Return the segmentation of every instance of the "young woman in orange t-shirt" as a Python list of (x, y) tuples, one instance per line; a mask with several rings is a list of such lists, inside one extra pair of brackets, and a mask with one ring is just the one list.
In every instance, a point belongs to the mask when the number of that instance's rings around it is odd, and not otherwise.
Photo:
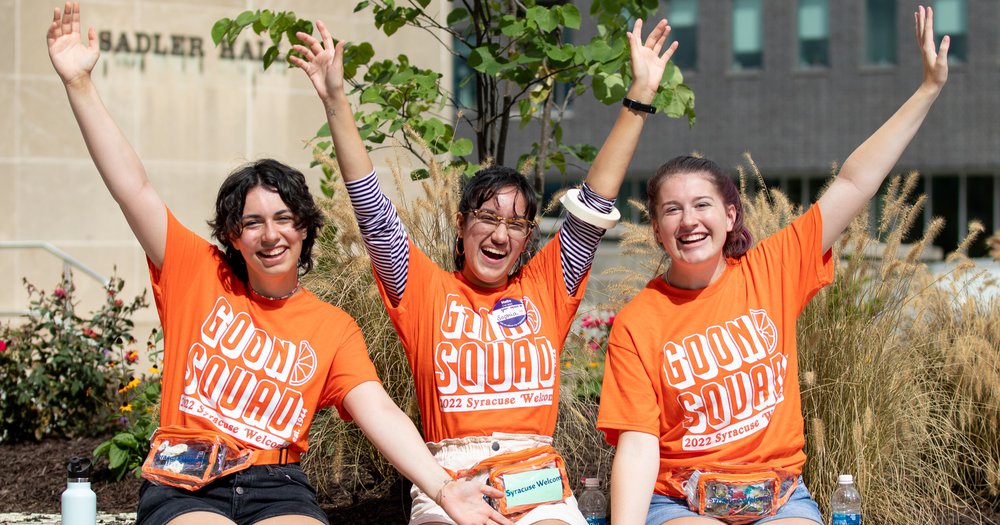
[[(455, 271), (445, 271), (430, 260), (408, 237), (392, 203), (383, 193), (362, 141), (343, 85), (343, 43), (335, 45), (323, 22), (317, 23), (321, 39), (299, 33), (306, 45), (293, 48), (306, 58), (291, 60), (306, 72), (324, 105), (338, 162), (373, 265), (382, 299), (399, 334), (414, 377), (425, 437), (440, 464), (454, 471), (464, 471), (485, 459), (550, 445), (558, 408), (558, 357), (580, 301), (600, 237), (617, 219), (613, 206), (664, 71), (676, 45), (665, 45), (669, 29), (665, 20), (656, 25), (644, 43), (640, 38), (642, 21), (638, 21), (629, 37), (633, 83), (613, 128), (591, 168), (581, 190), (566, 198), (567, 218), (554, 239), (535, 254), (526, 253), (539, 205), (528, 180), (514, 169), (496, 166), (483, 169), (464, 184), (456, 218)], [(538, 496), (538, 505), (519, 517), (519, 523), (586, 525), (563, 475), (557, 495)], [(427, 493), (415, 486), (410, 524), (452, 523)]]
[(921, 7), (915, 15), (915, 29), (923, 60), (923, 80), (917, 91), (879, 129), (850, 155), (832, 184), (813, 207), (787, 227), (751, 248), (752, 240), (744, 224), (739, 194), (732, 180), (711, 160), (682, 156), (667, 162), (647, 184), (648, 207), (655, 236), (671, 260), (668, 271), (651, 281), (617, 316), (611, 332), (598, 424), (616, 449), (611, 484), (612, 516), (616, 525), (687, 525), (721, 523), (823, 524), (819, 510), (801, 481), (804, 438), (797, 373), (794, 321), (813, 295), (833, 278), (832, 245), (875, 193), (921, 125), (948, 78), (948, 37), (935, 49), (932, 10)]

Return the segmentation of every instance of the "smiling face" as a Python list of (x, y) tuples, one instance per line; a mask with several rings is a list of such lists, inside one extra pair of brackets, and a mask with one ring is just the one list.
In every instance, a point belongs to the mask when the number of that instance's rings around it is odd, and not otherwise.
[(230, 237), (231, 243), (242, 255), (246, 263), (250, 284), (258, 293), (274, 297), (279, 297), (295, 289), (298, 281), (298, 263), (306, 234), (305, 230), (296, 228), (296, 217), (277, 192), (262, 186), (255, 186), (247, 192), (241, 220), (241, 233)]
[[(723, 251), (729, 233), (733, 230), (736, 219), (736, 210), (733, 205), (727, 204), (707, 174), (699, 172), (686, 172), (669, 176), (660, 185), (656, 194), (653, 227), (657, 240), (671, 258), (669, 277), (670, 283), (685, 287), (701, 288), (719, 276), (726, 262)], [(709, 281), (705, 282), (704, 276), (709, 276)]]
[[(512, 234), (510, 227), (502, 220), (498, 226), (479, 219), (471, 212), (457, 214), (458, 232), (464, 251), (464, 264), (461, 271), (466, 279), (476, 285), (487, 288), (496, 288), (504, 286), (512, 269), (523, 251), (527, 242), (527, 236)], [(480, 205), (479, 210), (485, 213), (496, 215), (505, 219), (526, 219), (527, 205), (524, 195), (513, 186), (507, 186), (502, 188), (490, 199)]]

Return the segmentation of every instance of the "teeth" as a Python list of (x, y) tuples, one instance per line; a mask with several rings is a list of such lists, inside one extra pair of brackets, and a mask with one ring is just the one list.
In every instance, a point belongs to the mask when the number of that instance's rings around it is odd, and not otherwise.
[(275, 249), (268, 251), (262, 251), (260, 252), (263, 256), (268, 257), (272, 257), (278, 255), (284, 251), (284, 248), (275, 248)]
[(505, 252), (491, 248), (487, 247), (483, 247), (483, 251), (493, 255), (502, 256), (506, 255)]
[(687, 235), (684, 235), (678, 238), (682, 242), (693, 242), (701, 240), (707, 238), (707, 234), (691, 234)]

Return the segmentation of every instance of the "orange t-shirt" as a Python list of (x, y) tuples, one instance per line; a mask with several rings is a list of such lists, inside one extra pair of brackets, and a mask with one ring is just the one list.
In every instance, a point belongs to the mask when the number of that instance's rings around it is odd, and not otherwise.
[(167, 245), (161, 270), (149, 263), (154, 296), (164, 332), (164, 362), (162, 379), (161, 424), (211, 430), (232, 436), (255, 450), (285, 448), (306, 452), (309, 426), (317, 408), (335, 405), (343, 418), (351, 418), (342, 408), (343, 397), (360, 382), (379, 381), (358, 327), (350, 316), (304, 289), (287, 300), (273, 301), (249, 295), (243, 283), (232, 272), (221, 251), (183, 226), (168, 210)]
[(677, 483), (690, 469), (710, 463), (755, 464), (800, 473), (805, 457), (795, 334), (798, 315), (818, 290), (833, 280), (832, 252), (822, 253), (822, 218), (816, 205), (788, 226), (757, 245), (738, 260), (730, 260), (721, 278), (703, 290), (684, 290), (670, 286), (658, 276), (616, 315), (610, 336), (598, 423), (610, 444), (616, 445), (621, 431), (637, 431), (659, 436), (660, 466), (655, 492), (681, 498)]
[(441, 269), (410, 241), (407, 284), (399, 305), (394, 308), (379, 282), (384, 304), (399, 335), (414, 376), (425, 440), (436, 442), (448, 438), (489, 435), (496, 432), (550, 435), (554, 432), (558, 407), (559, 355), (585, 289), (586, 274), (574, 296), (567, 293), (560, 262), (558, 234), (502, 289), (484, 289), (471, 284), (458, 272), (450, 273)]

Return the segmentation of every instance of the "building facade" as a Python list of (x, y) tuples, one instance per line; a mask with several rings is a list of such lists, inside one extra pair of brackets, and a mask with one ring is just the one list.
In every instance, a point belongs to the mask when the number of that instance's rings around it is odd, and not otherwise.
[[(750, 153), (768, 184), (782, 188), (794, 201), (811, 203), (830, 175), (833, 164), (839, 164), (911, 95), (921, 81), (921, 64), (912, 26), (917, 0), (671, 0), (661, 2), (659, 16), (667, 16), (680, 45), (675, 59), (696, 96), (697, 123), (691, 128), (683, 121), (655, 115), (647, 124), (622, 195), (644, 198), (644, 184), (658, 166), (674, 155), (697, 152), (731, 169), (744, 162), (744, 153)], [(977, 219), (991, 232), (1000, 228), (1000, 49), (1000, 4), (994, 0), (927, 0), (936, 12), (936, 33), (951, 35), (950, 78), (946, 87), (893, 173), (919, 172), (922, 176), (918, 191), (928, 196), (923, 223), (913, 235), (920, 235), (933, 216), (943, 216), (948, 224), (935, 243), (946, 251), (953, 250), (966, 233), (969, 220)], [(587, 95), (576, 100), (569, 118), (588, 125), (564, 124), (566, 143), (602, 143), (619, 108), (603, 106)], [(563, 178), (552, 174), (549, 189), (580, 179), (579, 172)], [(982, 239), (969, 250), (976, 257), (987, 253)], [(585, 27), (579, 37), (590, 39)]]

